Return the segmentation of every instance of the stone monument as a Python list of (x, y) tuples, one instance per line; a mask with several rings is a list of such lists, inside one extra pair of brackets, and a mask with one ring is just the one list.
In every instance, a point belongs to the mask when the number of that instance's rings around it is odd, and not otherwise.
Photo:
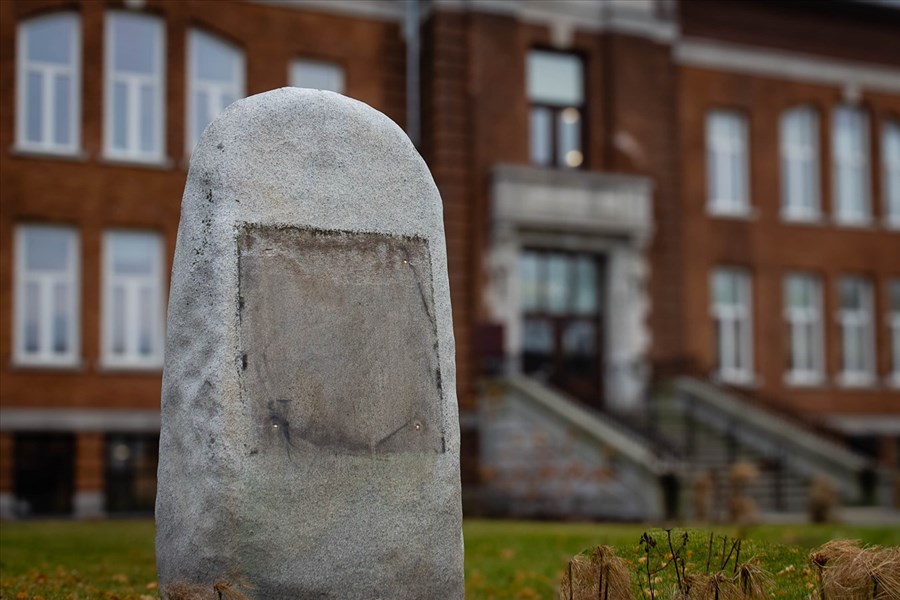
[(441, 199), (424, 162), (399, 126), (368, 105), (330, 92), (284, 88), (237, 101), (209, 126), (193, 154), (184, 196), (172, 276), (163, 385), (158, 494), (156, 507), (158, 572), (162, 597), (242, 597), (267, 600), (309, 598), (463, 598), (463, 577), (458, 428), (453, 339)]

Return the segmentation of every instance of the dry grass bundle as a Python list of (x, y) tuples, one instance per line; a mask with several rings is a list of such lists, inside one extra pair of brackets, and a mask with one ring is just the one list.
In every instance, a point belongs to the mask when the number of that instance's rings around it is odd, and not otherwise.
[(825, 600), (900, 600), (900, 548), (862, 547), (858, 541), (844, 540), (836, 540), (827, 543), (815, 551), (811, 556), (812, 563), (819, 569), (820, 599)]
[(586, 554), (580, 554), (571, 559), (559, 585), (558, 596), (559, 600), (634, 600), (631, 591), (631, 576), (627, 566), (623, 560), (615, 555), (615, 549), (609, 546), (598, 546)]
[(732, 489), (738, 489), (743, 490), (750, 484), (758, 480), (760, 473), (759, 469), (755, 463), (744, 461), (733, 463), (729, 471), (729, 479)]
[(808, 505), (810, 520), (815, 523), (822, 523), (832, 521), (839, 503), (839, 498), (836, 486), (831, 480), (823, 476), (817, 475), (811, 480)]
[(161, 597), (165, 600), (216, 600), (216, 595), (213, 588), (196, 584), (179, 583), (175, 582), (165, 587), (161, 591)]
[[(161, 597), (165, 600), (250, 600), (250, 598), (241, 591), (236, 583), (224, 579), (215, 582), (212, 586), (177, 582), (169, 585), (162, 589)], [(246, 587), (252, 587), (246, 584), (242, 584)]]
[(693, 496), (694, 518), (699, 521), (710, 521), (712, 514), (712, 507), (715, 484), (714, 476), (712, 470), (707, 470), (700, 474), (693, 482)]
[(758, 563), (752, 561), (740, 565), (737, 570), (736, 577), (736, 583), (742, 594), (744, 599), (749, 600), (763, 600), (767, 598), (773, 582), (771, 574), (760, 567)]
[(758, 518), (759, 512), (756, 502), (746, 493), (747, 487), (759, 478), (760, 472), (757, 466), (751, 462), (742, 461), (734, 464), (729, 471), (730, 490), (728, 504), (729, 520), (734, 523), (747, 524), (755, 522)]
[(735, 583), (733, 579), (720, 572), (716, 574), (692, 576), (690, 584), (686, 600), (743, 600), (744, 598), (739, 588)]

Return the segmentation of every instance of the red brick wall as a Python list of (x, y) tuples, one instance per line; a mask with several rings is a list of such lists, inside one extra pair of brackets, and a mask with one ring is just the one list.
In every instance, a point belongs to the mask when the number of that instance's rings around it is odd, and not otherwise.
[[(120, 3), (50, 1), (38, 2), (13, 1), (0, 3), (0, 200), (2, 207), (0, 230), (0, 401), (2, 407), (80, 407), (154, 409), (160, 404), (160, 373), (101, 372), (99, 363), (101, 236), (105, 229), (115, 227), (150, 228), (165, 236), (167, 261), (173, 257), (181, 197), (186, 176), (185, 127), (185, 39), (189, 27), (199, 26), (226, 37), (245, 51), (247, 70), (247, 93), (252, 94), (287, 85), (289, 64), (292, 58), (307, 57), (339, 62), (345, 70), (347, 94), (374, 106), (402, 125), (405, 119), (405, 52), (399, 24), (246, 2), (150, 1), (144, 11), (164, 17), (166, 26), (166, 148), (171, 164), (160, 167), (105, 164), (102, 159), (103, 89), (103, 11)], [(64, 223), (77, 227), (81, 236), (81, 355), (85, 364), (74, 371), (11, 368), (13, 271), (13, 231), (16, 223), (36, 221)], [(11, 150), (14, 142), (16, 25), (22, 18), (55, 8), (77, 9), (82, 15), (83, 43), (82, 146), (86, 157), (84, 161), (16, 156)]]
[[(889, 115), (900, 116), (900, 96), (863, 92), (862, 105), (870, 114), (871, 159), (875, 224), (865, 229), (836, 226), (832, 220), (831, 177), (831, 109), (843, 101), (840, 88), (685, 67), (680, 69), (680, 98), (682, 209), (684, 224), (684, 298), (685, 346), (701, 373), (710, 373), (715, 362), (713, 325), (710, 315), (709, 273), (716, 264), (744, 266), (752, 272), (754, 355), (755, 371), (762, 380), (756, 393), (813, 415), (897, 413), (898, 392), (882, 385), (889, 370), (889, 341), (885, 321), (888, 278), (900, 277), (900, 234), (884, 229), (881, 182), (880, 123)], [(820, 158), (822, 210), (826, 221), (820, 225), (787, 224), (781, 220), (778, 127), (781, 112), (799, 104), (813, 105), (820, 111)], [(712, 218), (706, 211), (705, 115), (708, 110), (723, 107), (734, 108), (747, 114), (750, 152), (750, 201), (757, 214), (752, 219)], [(787, 363), (782, 280), (788, 270), (812, 271), (821, 278), (823, 289), (827, 382), (821, 387), (800, 390), (783, 384)], [(879, 384), (871, 390), (844, 389), (836, 383), (840, 367), (840, 333), (835, 316), (838, 308), (837, 278), (845, 274), (863, 274), (876, 283), (875, 314)]]

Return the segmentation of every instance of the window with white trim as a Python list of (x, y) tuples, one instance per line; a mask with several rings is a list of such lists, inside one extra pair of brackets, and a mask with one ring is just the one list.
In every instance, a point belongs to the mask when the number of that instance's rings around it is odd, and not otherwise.
[(748, 146), (746, 117), (738, 112), (723, 110), (713, 110), (708, 113), (706, 119), (707, 172), (708, 197), (707, 204), (709, 213), (740, 216), (749, 214)]
[(80, 148), (81, 46), (80, 17), (74, 13), (56, 13), (48, 15), (31, 18), (18, 25), (16, 146), (25, 150), (64, 154), (76, 154)]
[(129, 231), (106, 231), (104, 239), (103, 318), (102, 347), (103, 364), (107, 367), (134, 368), (156, 368), (162, 365), (164, 331), (163, 248), (162, 236), (152, 232)]
[(890, 378), (892, 385), (900, 387), (900, 279), (893, 279), (888, 282), (889, 305), (888, 324), (891, 342), (891, 371)]
[(785, 278), (784, 306), (788, 335), (788, 370), (786, 378), (790, 384), (816, 384), (821, 382), (823, 378), (824, 353), (821, 290), (819, 279), (812, 274), (792, 273)]
[(868, 224), (871, 218), (871, 204), (870, 193), (868, 117), (863, 110), (848, 106), (839, 106), (833, 110), (832, 121), (833, 189), (835, 218), (838, 222), (846, 224)]
[(216, 36), (197, 29), (191, 29), (188, 36), (188, 134), (187, 138), (188, 152), (192, 151), (206, 127), (220, 113), (231, 104), (245, 95), (245, 61), (243, 51)]
[(344, 72), (341, 66), (335, 63), (325, 61), (305, 59), (296, 59), (291, 63), (290, 72), (290, 85), (296, 87), (316, 89), (330, 91), (342, 94), (345, 92), (345, 79)]
[(838, 284), (839, 300), (838, 319), (842, 341), (842, 361), (841, 382), (846, 385), (868, 385), (873, 382), (875, 371), (875, 356), (873, 322), (873, 303), (871, 283), (863, 277), (855, 276), (840, 277)]
[(735, 383), (748, 383), (753, 381), (753, 358), (751, 296), (751, 283), (749, 273), (742, 269), (734, 268), (719, 268), (714, 270), (711, 278), (712, 296), (712, 305), (711, 309), (715, 330), (716, 356), (716, 375), (724, 381)]
[(582, 140), (584, 129), (585, 100), (583, 59), (576, 54), (544, 50), (531, 50), (527, 57), (527, 92), (530, 105), (529, 110), (530, 153), (532, 163), (541, 166), (576, 168), (584, 166), (584, 150)]
[(79, 357), (79, 238), (76, 230), (68, 227), (45, 225), (19, 225), (16, 230), (15, 323), (14, 362), (24, 365), (69, 366), (77, 364)]
[(164, 90), (165, 72), (163, 23), (159, 18), (131, 12), (111, 11), (106, 16), (105, 104), (104, 153), (107, 158), (143, 162), (162, 162), (164, 155)]
[(798, 107), (782, 113), (780, 124), (782, 217), (787, 220), (817, 220), (820, 216), (819, 145), (819, 121), (817, 111), (809, 107)]
[(900, 120), (892, 120), (885, 123), (883, 130), (883, 142), (882, 156), (884, 175), (884, 185), (885, 210), (887, 225), (893, 228), (900, 228)]

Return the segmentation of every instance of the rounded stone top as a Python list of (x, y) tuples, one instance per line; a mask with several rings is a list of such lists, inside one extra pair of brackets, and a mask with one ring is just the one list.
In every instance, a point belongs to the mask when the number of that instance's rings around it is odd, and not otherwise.
[[(425, 162), (402, 129), (384, 114), (364, 103), (333, 92), (287, 87), (255, 95), (235, 102), (208, 126), (194, 151), (182, 211), (190, 213), (192, 204), (205, 202), (210, 193), (216, 198), (234, 196), (239, 205), (221, 206), (227, 212), (238, 211), (244, 215), (268, 213), (276, 221), (283, 221), (270, 211), (277, 208), (295, 214), (285, 222), (297, 222), (312, 226), (369, 229), (364, 224), (391, 221), (395, 223), (411, 219), (436, 226), (442, 231), (440, 198)], [(314, 214), (324, 217), (330, 207), (349, 218), (317, 219)], [(421, 229), (410, 222), (400, 230)], [(351, 213), (364, 212), (361, 219), (351, 218)]]

